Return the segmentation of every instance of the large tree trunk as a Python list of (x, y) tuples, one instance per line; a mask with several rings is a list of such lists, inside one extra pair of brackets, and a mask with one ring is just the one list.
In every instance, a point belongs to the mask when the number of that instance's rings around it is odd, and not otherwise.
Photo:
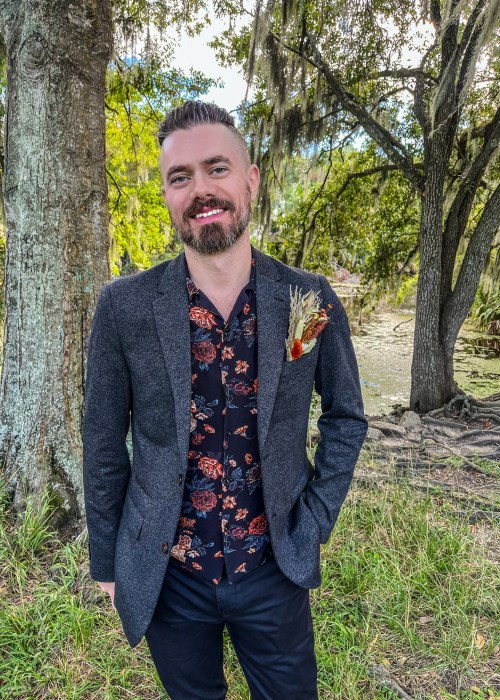
[(77, 4), (60, 0), (5, 0), (0, 6), (0, 25), (8, 55), (4, 193), (7, 242), (5, 293), (6, 314), (0, 398), (0, 463), (4, 478), (15, 491), (15, 505), (22, 506), (25, 490), (39, 494), (47, 484), (68, 517), (78, 517), (83, 513), (81, 428), (83, 407), (84, 361), (92, 314), (99, 288), (109, 278), (107, 189), (105, 173), (105, 126), (104, 105), (105, 73), (112, 47), (110, 0), (86, 0)]
[(446, 169), (451, 149), (451, 140), (446, 129), (442, 128), (429, 142), (425, 157), (427, 168), (427, 175), (422, 200), (419, 238), (420, 246), (420, 269), (417, 290), (415, 325), (411, 381), (410, 407), (417, 412), (426, 412), (441, 406), (452, 398), (457, 391), (453, 377), (453, 348), (446, 345), (442, 325), (441, 286), (442, 276), (443, 206)]

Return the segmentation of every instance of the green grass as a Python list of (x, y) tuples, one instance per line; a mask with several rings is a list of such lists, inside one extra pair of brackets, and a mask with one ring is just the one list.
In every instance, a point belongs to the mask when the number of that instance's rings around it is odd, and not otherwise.
[[(354, 485), (329, 543), (322, 548), (323, 586), (311, 591), (321, 700), (394, 700), (398, 697), (369, 672), (376, 666), (382, 667), (418, 700), (485, 700), (494, 698), (495, 655), (498, 663), (498, 570), (480, 544), (466, 518), (452, 514), (456, 506), (445, 499), (416, 494), (403, 484), (385, 484), (369, 490)], [(144, 640), (133, 650), (128, 646), (116, 613), (88, 574), (86, 542), (61, 543), (46, 522), (51, 508), (46, 504), (39, 514), (31, 503), (16, 530), (4, 496), (0, 490), (0, 698), (31, 700), (141, 700), (167, 698), (158, 680)], [(250, 697), (240, 667), (226, 636), (226, 675), (230, 688), (227, 700), (242, 700)]]

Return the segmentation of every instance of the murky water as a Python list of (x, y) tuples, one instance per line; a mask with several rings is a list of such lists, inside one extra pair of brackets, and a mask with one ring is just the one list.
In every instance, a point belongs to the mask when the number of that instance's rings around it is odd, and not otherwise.
[[(381, 311), (371, 316), (370, 320), (363, 322), (361, 332), (353, 336), (359, 367), (366, 413), (370, 415), (390, 412), (392, 404), (399, 403), (406, 406), (409, 402), (414, 323), (414, 314), (395, 311)], [(500, 391), (500, 338), (480, 333), (465, 325), (460, 333), (455, 352), (455, 374), (457, 382), (462, 389), (478, 398)]]

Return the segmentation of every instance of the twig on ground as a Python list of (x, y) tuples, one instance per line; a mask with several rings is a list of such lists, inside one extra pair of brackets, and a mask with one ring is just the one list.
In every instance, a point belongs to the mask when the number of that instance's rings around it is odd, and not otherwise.
[(414, 320), (414, 317), (410, 317), (412, 318), (407, 319), (403, 321), (402, 321), (395, 326), (392, 330), (395, 331), (400, 326), (413, 320)]
[(435, 443), (444, 448), (454, 455), (460, 458), (475, 471), (482, 474), (486, 476), (492, 476), (490, 474), (479, 467), (473, 462), (466, 457), (461, 454), (460, 451), (440, 441), (436, 440), (436, 438), (429, 435), (427, 438), (433, 440)]

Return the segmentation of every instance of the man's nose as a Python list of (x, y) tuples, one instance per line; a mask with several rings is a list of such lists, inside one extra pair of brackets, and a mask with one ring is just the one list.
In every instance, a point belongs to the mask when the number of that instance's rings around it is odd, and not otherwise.
[(213, 181), (211, 181), (207, 174), (201, 174), (193, 175), (192, 180), (192, 190), (191, 192), (193, 199), (200, 199), (204, 200), (210, 197), (215, 197), (215, 189)]

